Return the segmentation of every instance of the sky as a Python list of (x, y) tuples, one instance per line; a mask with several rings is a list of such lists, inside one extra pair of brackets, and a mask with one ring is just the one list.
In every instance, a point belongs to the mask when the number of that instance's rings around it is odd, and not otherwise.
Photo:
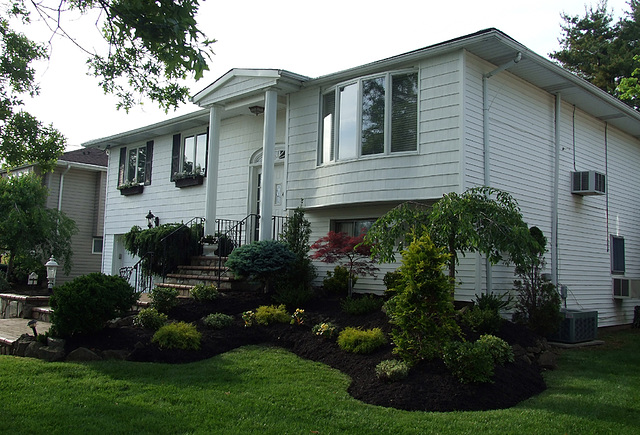
[[(586, 0), (472, 0), (433, 1), (427, 0), (325, 0), (313, 3), (297, 0), (244, 0), (240, 2), (201, 0), (197, 19), (199, 27), (209, 38), (216, 39), (209, 70), (201, 80), (188, 82), (193, 95), (233, 68), (267, 68), (282, 69), (310, 77), (316, 77), (372, 62), (493, 27), (500, 30), (543, 57), (559, 49), (561, 14), (584, 15), (585, 6), (596, 6), (596, 1)], [(95, 77), (87, 75), (86, 54), (64, 39), (56, 37), (52, 41), (49, 61), (36, 64), (36, 77), (42, 92), (33, 99), (25, 97), (26, 109), (46, 124), (51, 123), (68, 138), (67, 150), (79, 148), (81, 143), (134, 129), (200, 109), (191, 102), (167, 114), (150, 101), (127, 112), (116, 110), (116, 98), (103, 93)], [(97, 40), (94, 18), (78, 18), (70, 17), (63, 24), (82, 46), (93, 47)], [(35, 20), (24, 32), (33, 39), (48, 41), (50, 34)], [(630, 9), (624, 0), (609, 0), (607, 4), (617, 18)]]

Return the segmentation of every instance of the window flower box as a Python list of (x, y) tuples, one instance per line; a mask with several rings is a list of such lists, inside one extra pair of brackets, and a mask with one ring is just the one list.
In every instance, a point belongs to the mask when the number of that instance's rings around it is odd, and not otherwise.
[(194, 176), (189, 176), (181, 178), (176, 178), (174, 181), (176, 187), (180, 188), (199, 185), (202, 185), (204, 179), (203, 175), (192, 175)]
[(131, 195), (140, 194), (142, 193), (144, 189), (144, 185), (141, 184), (139, 185), (121, 186), (117, 188), (120, 190), (120, 194), (123, 195), (127, 196)]

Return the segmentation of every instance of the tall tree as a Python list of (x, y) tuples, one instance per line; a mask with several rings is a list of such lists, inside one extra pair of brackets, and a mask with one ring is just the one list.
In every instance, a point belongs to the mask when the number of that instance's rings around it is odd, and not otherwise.
[(561, 26), (562, 35), (559, 39), (561, 50), (550, 53), (550, 57), (556, 60), (565, 68), (590, 82), (614, 96), (623, 99), (634, 108), (638, 108), (640, 101), (629, 89), (633, 82), (629, 82), (640, 63), (634, 58), (640, 54), (640, 46), (638, 42), (640, 35), (640, 0), (630, 0), (628, 3), (630, 10), (625, 12), (624, 17), (616, 21), (608, 8), (606, 0), (602, 0), (596, 7), (585, 8), (584, 16), (561, 15), (564, 22)]
[(44, 208), (48, 192), (38, 175), (28, 174), (19, 176), (5, 177), (0, 177), (0, 249), (9, 252), (8, 278), (12, 278), (14, 274), (14, 265), (18, 262), (28, 270), (35, 270), (42, 267), (47, 258), (52, 255), (61, 262), (66, 273), (70, 272), (72, 264), (71, 237), (76, 231), (75, 222), (58, 210)]
[[(5, 9), (0, 17), (0, 159), (5, 167), (14, 167), (21, 164), (39, 162), (48, 170), (62, 152), (65, 144), (63, 136), (51, 126), (46, 127), (31, 115), (21, 110), (23, 95), (35, 96), (38, 91), (31, 62), (48, 57), (46, 46), (32, 41), (26, 36), (14, 30), (11, 25), (33, 25), (30, 15), (35, 14), (51, 31), (51, 41), (56, 34), (67, 38), (87, 53), (90, 73), (96, 77), (103, 90), (118, 97), (117, 108), (127, 110), (147, 96), (165, 110), (176, 108), (188, 98), (189, 88), (180, 82), (190, 76), (198, 80), (208, 68), (213, 40), (209, 40), (199, 29), (195, 19), (199, 6), (198, 0), (72, 0), (40, 1), (10, 0), (2, 3)], [(94, 51), (80, 45), (81, 35), (72, 36), (65, 26), (64, 17), (73, 11), (87, 18), (96, 14), (99, 18), (96, 23), (105, 42), (103, 51)]]

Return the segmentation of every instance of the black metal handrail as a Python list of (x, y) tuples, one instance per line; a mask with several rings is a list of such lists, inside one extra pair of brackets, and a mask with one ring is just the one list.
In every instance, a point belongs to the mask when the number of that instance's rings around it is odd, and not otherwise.
[(153, 252), (148, 252), (143, 256), (132, 266), (123, 267), (119, 269), (119, 276), (131, 283), (131, 275), (135, 272), (134, 288), (137, 293), (150, 291), (153, 284), (152, 272), (147, 272), (148, 268), (143, 267), (143, 262), (147, 259), (149, 263), (153, 263)]

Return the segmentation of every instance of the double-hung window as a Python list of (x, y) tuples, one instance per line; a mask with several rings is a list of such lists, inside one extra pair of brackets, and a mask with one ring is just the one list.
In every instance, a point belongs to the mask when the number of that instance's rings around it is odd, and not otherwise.
[(611, 243), (611, 272), (614, 274), (625, 274), (625, 252), (624, 239), (623, 237), (611, 235), (610, 237)]
[(373, 219), (361, 219), (339, 220), (333, 221), (332, 225), (334, 232), (341, 232), (346, 234), (352, 237), (357, 237), (363, 234), (366, 234), (373, 224), (375, 223), (376, 219), (372, 218)]
[(205, 131), (204, 133), (191, 134), (183, 136), (179, 134), (173, 136), (173, 142), (171, 179), (199, 175), (206, 175), (207, 148), (208, 142), (208, 135)]
[(381, 74), (338, 85), (322, 95), (322, 111), (319, 159), (320, 164), (334, 161), (354, 159), (364, 156), (379, 155), (417, 150), (418, 76), (416, 71)]
[(144, 145), (129, 147), (124, 147), (120, 149), (120, 156), (118, 180), (118, 185), (137, 185), (142, 184), (147, 185), (151, 184), (151, 173), (153, 149), (153, 141), (149, 141)]

